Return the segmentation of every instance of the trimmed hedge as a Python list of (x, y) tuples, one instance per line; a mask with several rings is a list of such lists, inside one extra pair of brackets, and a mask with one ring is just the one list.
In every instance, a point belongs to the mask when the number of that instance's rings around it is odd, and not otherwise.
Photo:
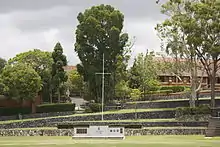
[(152, 91), (148, 91), (147, 94), (168, 94), (173, 93), (173, 90), (169, 89), (170, 90), (166, 90)]
[(208, 105), (200, 105), (199, 107), (191, 108), (192, 107), (187, 107), (177, 108), (176, 111), (176, 115), (180, 116), (183, 115), (194, 115), (207, 114), (211, 114), (211, 110)]
[[(76, 127), (88, 127), (91, 125), (87, 124), (58, 124), (57, 127), (59, 129), (72, 129)], [(122, 127), (130, 129), (141, 129), (142, 127), (142, 125), (138, 124), (137, 125), (133, 124), (126, 124), (118, 125), (112, 124), (108, 124), (109, 127)]]
[(48, 104), (38, 105), (36, 109), (36, 112), (39, 113), (55, 112), (60, 112), (71, 111), (75, 111), (75, 104), (69, 103), (58, 103), (60, 104), (54, 103), (56, 104)]
[[(54, 103), (56, 104), (48, 104), (38, 105), (36, 108), (36, 113), (41, 113), (58, 112), (75, 111), (75, 104), (69, 103), (62, 103), (58, 104)], [(32, 108), (30, 107), (22, 107), (10, 108), (6, 108), (2, 107), (1, 109), (0, 107), (0, 116), (8, 116), (22, 114), (31, 114), (32, 112)]]
[(4, 108), (0, 108), (0, 116), (4, 116), (17, 115), (20, 113), (21, 114), (30, 114), (32, 111), (32, 109), (28, 107), (22, 107), (10, 108), (6, 108), (2, 107)]
[(174, 92), (172, 93), (181, 92), (185, 90), (185, 86), (163, 86), (159, 89), (162, 90), (171, 90)]
[(88, 113), (99, 112), (101, 111), (102, 105), (99, 103), (89, 103), (88, 107), (85, 111)]

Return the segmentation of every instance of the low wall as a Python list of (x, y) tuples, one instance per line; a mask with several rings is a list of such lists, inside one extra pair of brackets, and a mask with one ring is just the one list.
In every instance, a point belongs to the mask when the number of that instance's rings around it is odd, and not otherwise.
[[(178, 129), (174, 128), (175, 129), (125, 129), (125, 136), (131, 136), (150, 135), (204, 135), (205, 133), (205, 129), (187, 129), (183, 128)], [(72, 136), (74, 135), (73, 130), (69, 129), (62, 130), (60, 129), (48, 130), (48, 129), (24, 130), (9, 130), (3, 129), (1, 130), (0, 131), (0, 136)]]
[[(173, 101), (169, 101), (153, 102), (138, 102), (137, 104), (131, 103), (129, 103), (125, 104), (123, 109), (134, 109), (136, 104), (138, 109), (156, 108), (170, 108), (185, 107), (189, 107), (189, 100), (175, 100)], [(204, 100), (200, 99), (199, 104), (203, 105), (204, 104), (210, 104), (210, 100)], [(217, 99), (215, 100), (216, 106), (220, 106), (220, 99)]]
[[(94, 121), (101, 120), (101, 115), (99, 114), (100, 115), (95, 114), (97, 115), (86, 115), (66, 117), (49, 118), (45, 119), (36, 120), (20, 122), (14, 122), (6, 124), (0, 124), (0, 128), (4, 129), (17, 128), (24, 128), (43, 127), (54, 127), (54, 123), (68, 122), (77, 121)], [(175, 118), (175, 111), (173, 110), (164, 110), (166, 111), (161, 111), (143, 112), (137, 112), (137, 118), (140, 119), (150, 119), (169, 118)], [(134, 113), (124, 113), (116, 114), (118, 113), (112, 114), (105, 114), (104, 117), (105, 120), (131, 120), (135, 119), (135, 117), (136, 113), (132, 112)]]
[[(189, 93), (172, 93), (174, 94), (164, 95), (148, 95), (144, 98), (140, 99), (143, 100), (163, 100), (178, 99), (186, 99), (191, 97), (191, 94)], [(211, 96), (210, 92), (200, 92), (199, 94), (199, 98), (206, 98)], [(215, 95), (218, 96), (220, 96), (220, 91), (216, 91)]]
[(58, 123), (54, 123), (54, 126), (58, 125), (56, 124), (75, 125), (101, 125), (99, 126), (106, 125), (140, 125), (144, 127), (178, 127), (207, 127), (208, 125), (208, 121), (193, 121), (189, 122), (183, 121), (172, 121), (156, 122), (143, 122), (139, 121), (133, 122), (115, 122), (106, 122), (108, 121), (102, 122), (87, 122), (83, 121), (85, 122), (74, 122)]
[[(28, 114), (22, 115), (22, 119), (37, 118), (42, 118), (49, 117), (60, 116), (71, 115), (75, 113), (73, 111), (69, 111), (67, 112), (54, 112), (46, 113), (42, 113)], [(18, 115), (14, 115), (12, 116), (0, 116), (0, 121), (11, 120), (15, 120), (19, 119)]]

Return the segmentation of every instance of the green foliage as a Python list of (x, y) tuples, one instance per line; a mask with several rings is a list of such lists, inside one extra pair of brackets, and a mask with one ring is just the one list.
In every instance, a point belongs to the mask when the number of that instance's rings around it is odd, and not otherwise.
[(0, 74), (1, 72), (7, 63), (7, 61), (5, 59), (1, 58), (0, 59)]
[(165, 90), (161, 90), (155, 91), (148, 91), (147, 94), (168, 94), (166, 95), (173, 93), (173, 90), (169, 89)]
[(46, 104), (38, 105), (37, 108), (37, 113), (41, 113), (56, 112), (60, 112), (71, 111), (75, 111), (75, 104), (69, 103), (64, 103), (56, 104), (52, 103), (54, 104)]
[(119, 82), (118, 82), (115, 87), (116, 95), (116, 97), (123, 98), (128, 98), (130, 94), (130, 90), (131, 91), (129, 87), (128, 86), (128, 82), (126, 82), (123, 80)]
[(162, 6), (162, 13), (167, 15), (169, 17), (164, 22), (156, 27), (164, 44), (167, 51), (179, 57), (186, 57), (190, 62), (192, 71), (192, 89), (195, 97), (195, 87), (197, 79), (195, 71), (196, 71), (198, 59), (199, 59), (211, 80), (210, 82), (211, 86), (211, 106), (214, 107), (215, 105), (215, 93), (216, 73), (218, 69), (218, 64), (220, 60), (219, 32), (220, 24), (220, 5), (219, 0), (204, 0), (200, 1), (182, 0), (174, 0), (166, 2)]
[(90, 112), (101, 112), (102, 105), (99, 103), (91, 103), (88, 105), (88, 109), (85, 111)]
[(52, 79), (53, 87), (53, 91), (58, 93), (58, 102), (60, 102), (61, 93), (60, 95), (61, 88), (60, 90), (62, 84), (68, 80), (68, 76), (66, 74), (66, 72), (65, 72), (63, 67), (67, 65), (67, 60), (65, 55), (63, 55), (63, 49), (60, 43), (59, 42), (55, 45), (54, 50), (52, 54), (53, 61), (52, 68)]
[(195, 108), (190, 107), (186, 107), (178, 108), (176, 109), (176, 113), (178, 116), (189, 115), (194, 115), (207, 114), (211, 114), (211, 108), (210, 110), (209, 106), (205, 105), (201, 105), (198, 107), (193, 107)]
[(124, 54), (125, 56), (126, 47), (128, 39), (128, 34), (121, 34), (123, 28), (124, 16), (119, 10), (115, 10), (111, 5), (103, 5), (94, 6), (89, 9), (86, 9), (84, 13), (79, 13), (77, 18), (79, 23), (77, 27), (76, 33), (76, 37), (75, 50), (81, 62), (77, 67), (78, 72), (82, 75), (86, 84), (87, 94), (87, 98), (93, 99), (100, 102), (101, 90), (101, 76), (94, 74), (102, 71), (102, 65), (103, 53), (105, 57), (105, 72), (111, 73), (111, 75), (106, 75), (105, 88), (109, 90), (105, 92), (105, 100), (108, 101), (112, 96), (114, 91), (116, 76), (116, 72), (118, 69), (117, 60), (119, 57), (120, 62), (126, 60)]
[(4, 93), (5, 86), (2, 79), (1, 80), (1, 75), (0, 77), (0, 95), (3, 95)]
[(50, 97), (50, 89), (52, 86), (51, 80), (52, 76), (51, 77), (52, 62), (53, 64), (52, 54), (51, 52), (43, 51), (42, 51), (39, 49), (34, 49), (32, 50), (18, 54), (13, 58), (9, 60), (9, 64), (21, 63), (26, 64), (30, 66), (40, 75), (42, 84), (42, 91), (43, 101), (50, 101), (46, 98)]
[(140, 98), (141, 94), (141, 91), (138, 89), (131, 89), (131, 91), (130, 95), (132, 100), (136, 101)]
[(153, 60), (154, 56), (154, 54), (152, 51), (151, 53), (147, 53), (144, 57), (144, 54), (139, 54), (135, 60), (133, 65), (130, 70), (130, 75), (131, 77), (129, 81), (129, 87), (137, 89), (139, 89), (145, 93), (147, 92), (145, 91), (157, 90), (159, 85), (159, 83), (157, 79), (158, 68), (157, 64), (158, 65), (157, 61), (155, 61)]
[(185, 86), (161, 86), (160, 90), (172, 90), (173, 93), (182, 92), (185, 90)]
[(67, 73), (68, 75), (68, 79), (67, 83), (70, 91), (70, 93), (79, 93), (83, 92), (84, 88), (84, 84), (83, 77), (79, 74), (77, 70), (73, 70)]
[(1, 109), (0, 107), (0, 116), (8, 116), (22, 114), (31, 114), (32, 110), (31, 108), (27, 107), (21, 107), (7, 108), (2, 107)]
[(8, 65), (3, 69), (2, 76), (3, 84), (5, 85), (5, 89), (4, 90), (6, 94), (7, 95), (11, 98), (13, 98), (19, 101), (28, 100), (33, 100), (41, 89), (41, 78), (33, 68), (25, 64), (17, 63), (18, 64)]

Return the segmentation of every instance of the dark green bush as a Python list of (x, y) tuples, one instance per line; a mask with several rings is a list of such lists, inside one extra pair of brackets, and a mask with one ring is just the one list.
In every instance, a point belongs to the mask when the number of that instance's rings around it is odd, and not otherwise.
[(162, 90), (158, 91), (148, 91), (147, 94), (158, 94), (162, 93), (169, 94), (173, 92), (172, 90)]
[(80, 124), (82, 125), (78, 124), (71, 124), (65, 123), (67, 124), (58, 124), (57, 127), (59, 129), (72, 129), (76, 127), (89, 127), (89, 125), (85, 124), (86, 125)]
[(62, 112), (71, 111), (75, 111), (75, 104), (69, 103), (61, 103), (57, 104), (55, 103), (53, 104), (48, 104), (38, 105), (36, 109), (37, 114), (38, 113), (42, 113), (55, 112)]
[(185, 90), (185, 86), (163, 86), (159, 89), (162, 90), (171, 90), (174, 92), (172, 93), (181, 92)]
[(210, 114), (211, 112), (211, 110), (208, 105), (201, 105), (198, 107), (193, 108), (187, 107), (181, 107), (176, 109), (176, 113), (178, 116), (183, 115), (195, 115), (206, 114)]
[(32, 109), (27, 107), (18, 107), (16, 108), (0, 108), (0, 116), (4, 116), (17, 115), (20, 113), (21, 114), (30, 114), (32, 111)]
[(88, 111), (95, 112), (101, 112), (102, 105), (99, 103), (90, 103), (88, 106), (90, 110)]

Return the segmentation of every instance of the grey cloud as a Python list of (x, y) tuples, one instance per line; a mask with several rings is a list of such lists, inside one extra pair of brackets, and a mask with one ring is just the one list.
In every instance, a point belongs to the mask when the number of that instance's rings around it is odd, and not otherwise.
[[(60, 41), (64, 49), (64, 52), (67, 56), (71, 64), (75, 64), (79, 62), (79, 60), (74, 52), (75, 32), (77, 21), (77, 16), (79, 12), (83, 12), (86, 8), (103, 3), (113, 5), (115, 8), (120, 10), (125, 16), (125, 32), (128, 32), (131, 37), (136, 36), (137, 40), (133, 51), (135, 56), (137, 53), (145, 51), (146, 48), (159, 50), (159, 42), (153, 29), (157, 22), (162, 21), (164, 16), (160, 15), (159, 6), (155, 4), (155, 0), (85, 0), (0, 0), (0, 38), (2, 38), (2, 47), (4, 50), (0, 49), (0, 56), (7, 58), (7, 59), (14, 56), (18, 53), (34, 48), (39, 48), (45, 50), (51, 51), (57, 41)], [(50, 30), (54, 29), (57, 30), (57, 34), (50, 34)]]

